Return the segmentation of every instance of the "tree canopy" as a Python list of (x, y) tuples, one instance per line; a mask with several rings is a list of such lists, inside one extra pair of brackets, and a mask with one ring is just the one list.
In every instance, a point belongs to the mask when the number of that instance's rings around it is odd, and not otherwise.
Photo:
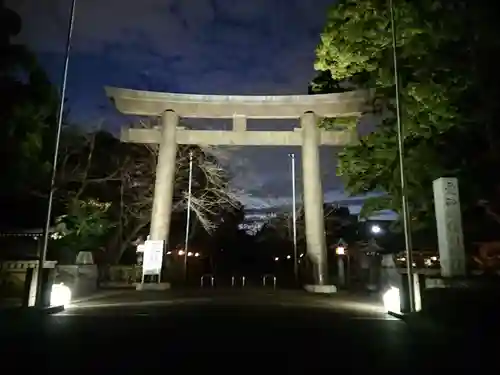
[[(61, 146), (61, 156), (57, 177), (57, 231), (61, 238), (57, 243), (59, 258), (70, 248), (75, 251), (103, 249), (104, 262), (117, 263), (128, 249), (133, 249), (131, 258), (135, 259), (132, 243), (140, 236), (147, 237), (151, 215), (157, 155), (157, 146), (123, 143), (107, 131), (85, 131), (72, 126), (64, 129)], [(184, 242), (189, 166), (189, 154), (193, 153), (193, 179), (191, 201), (192, 218), (191, 239), (215, 235), (218, 228), (240, 209), (240, 205), (228, 185), (229, 177), (226, 171), (219, 163), (220, 156), (213, 150), (196, 146), (182, 146), (178, 149), (173, 209), (169, 245), (173, 247)]]
[[(123, 143), (106, 131), (83, 129), (65, 121), (61, 139), (54, 200), (52, 224), (56, 226), (56, 240), (51, 243), (51, 255), (63, 261), (73, 261), (77, 251), (105, 249), (103, 262), (118, 262), (137, 237), (147, 235), (151, 211), (158, 147)], [(0, 100), (0, 174), (2, 178), (0, 189), (1, 229), (34, 229), (44, 227), (58, 104), (58, 93), (33, 54), (25, 46), (13, 43), (11, 38), (20, 32), (22, 24), (19, 15), (5, 8), (0, 0)], [(176, 244), (184, 238), (189, 164), (189, 153), (193, 152), (193, 184), (191, 204), (193, 223), (191, 230), (192, 237), (212, 235), (222, 223), (224, 217), (242, 208), (229, 187), (229, 175), (220, 162), (223, 157), (216, 149), (194, 146), (179, 146), (174, 194), (174, 204), (170, 244)], [(141, 123), (142, 127), (155, 125)]]
[(43, 186), (48, 189), (48, 175), (53, 147), (51, 148), (57, 110), (58, 96), (54, 88), (32, 52), (23, 45), (12, 43), (11, 38), (19, 33), (22, 25), (20, 17), (14, 12), (3, 7), (3, 1), (0, 5), (0, 74), (0, 173), (2, 180), (0, 187), (0, 200), (2, 208), (2, 216), (12, 225), (20, 215), (20, 211), (31, 208), (31, 217), (37, 220), (40, 210), (35, 209), (44, 205), (35, 193)]
[[(326, 240), (328, 247), (335, 247), (341, 239), (347, 244), (355, 244), (359, 239), (357, 216), (351, 214), (348, 207), (340, 206), (336, 204), (324, 204), (324, 220)], [(282, 251), (285, 255), (290, 253), (293, 248), (293, 220), (292, 213), (281, 212), (268, 220), (256, 234), (257, 242), (269, 248), (271, 253), (274, 251)], [(305, 212), (303, 205), (297, 209), (296, 223), (298, 247), (301, 253), (305, 253), (306, 247)], [(281, 246), (284, 249), (277, 249)]]
[[(478, 212), (489, 212), (492, 219), (499, 208), (500, 177), (494, 172), (500, 165), (500, 133), (498, 125), (500, 110), (496, 102), (500, 89), (500, 77), (492, 59), (500, 50), (500, 40), (496, 26), (497, 20), (483, 1), (461, 0), (454, 1), (428, 0), (417, 2), (394, 0), (394, 8), (396, 21), (397, 51), (401, 89), (402, 117), (404, 132), (404, 154), (412, 227), (428, 227), (434, 218), (432, 180), (444, 176), (459, 177), (466, 232), (477, 234)], [(373, 0), (341, 0), (331, 8), (318, 48), (315, 68), (321, 72), (311, 86), (311, 92), (335, 92), (358, 88), (375, 88), (374, 111), (379, 123), (374, 131), (360, 140), (359, 144), (347, 147), (340, 155), (338, 171), (343, 178), (347, 190), (353, 194), (361, 194), (371, 191), (381, 191), (389, 194), (367, 200), (362, 213), (366, 215), (381, 209), (391, 209), (400, 213), (401, 201), (395, 113), (390, 10), (387, 1)], [(468, 220), (473, 212), (475, 220)]]

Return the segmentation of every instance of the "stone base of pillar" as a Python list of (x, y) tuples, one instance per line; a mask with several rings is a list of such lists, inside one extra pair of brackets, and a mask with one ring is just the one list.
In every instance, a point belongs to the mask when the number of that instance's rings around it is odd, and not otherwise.
[(139, 291), (161, 291), (168, 290), (171, 288), (171, 284), (166, 282), (158, 283), (153, 283), (137, 283), (136, 286), (136, 290)]
[(324, 294), (333, 294), (337, 293), (337, 287), (334, 285), (305, 285), (304, 288), (307, 292), (313, 293)]

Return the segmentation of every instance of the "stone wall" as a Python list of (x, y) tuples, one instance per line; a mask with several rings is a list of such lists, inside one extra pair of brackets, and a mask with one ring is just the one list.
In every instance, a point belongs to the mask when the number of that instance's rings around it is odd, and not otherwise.
[[(24, 286), (26, 277), (27, 269), (32, 268), (38, 268), (38, 261), (34, 260), (35, 261), (8, 261), (0, 262), (0, 298), (21, 298), (24, 290)], [(55, 266), (57, 262), (47, 261), (45, 266), (51, 268)]]
[(131, 284), (141, 281), (142, 268), (141, 266), (129, 265), (114, 265), (109, 267), (109, 269), (107, 277), (108, 281), (124, 283)]
[[(56, 262), (46, 262), (51, 263), (51, 267), (55, 266), (56, 270), (55, 282), (64, 284), (71, 288), (72, 292), (72, 296), (76, 298), (90, 295), (96, 291), (97, 287), (97, 281), (98, 277), (97, 266), (93, 265), (84, 265), (80, 266), (74, 265), (55, 265)], [(38, 267), (38, 261), (8, 261), (0, 263), (0, 297), (7, 298), (21, 298), (23, 293), (27, 269)]]
[(449, 279), (441, 278), (428, 278), (426, 281), (426, 287), (422, 292), (422, 310), (437, 320), (483, 321), (496, 322), (500, 313), (500, 277), (470, 277), (468, 278)]
[(98, 287), (98, 271), (96, 265), (62, 265), (56, 267), (56, 276), (55, 283), (63, 283), (71, 289), (73, 298), (83, 297), (94, 294)]
[[(445, 321), (458, 320), (492, 320), (500, 314), (500, 276), (497, 271), (497, 276), (485, 276), (482, 271), (471, 271), (467, 278), (442, 278), (440, 269), (415, 268), (414, 273), (418, 275), (420, 294), (415, 297), (420, 300), (422, 312), (436, 319)], [(381, 292), (385, 291), (391, 286), (399, 288), (402, 298), (408, 293), (406, 268), (397, 268), (390, 256), (385, 256), (382, 264), (381, 281)]]

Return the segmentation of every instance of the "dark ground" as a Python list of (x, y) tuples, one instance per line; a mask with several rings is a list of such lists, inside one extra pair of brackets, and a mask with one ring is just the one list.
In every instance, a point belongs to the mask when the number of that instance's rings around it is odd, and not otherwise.
[(0, 316), (1, 351), (4, 369), (10, 358), (17, 373), (39, 366), (41, 373), (107, 373), (111, 375), (125, 373), (143, 374), (151, 370), (161, 373), (252, 373), (269, 374), (307, 373), (312, 370), (332, 371), (346, 369), (353, 372), (405, 371), (409, 374), (454, 369), (461, 372), (498, 373), (500, 338), (496, 333), (492, 338), (473, 330), (467, 334), (430, 324), (409, 324), (385, 315), (374, 297), (345, 295), (315, 296), (297, 291), (235, 290), (230, 291), (193, 290), (174, 292), (117, 292), (79, 303), (62, 313), (46, 317), (28, 318), (5, 313)]

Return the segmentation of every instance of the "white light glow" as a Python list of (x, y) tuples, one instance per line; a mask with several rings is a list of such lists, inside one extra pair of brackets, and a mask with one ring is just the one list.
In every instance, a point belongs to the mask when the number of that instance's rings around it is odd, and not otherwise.
[(291, 256), (289, 255), (287, 255), (287, 259), (291, 259)]
[(188, 254), (186, 254), (190, 257), (194, 255), (193, 254), (192, 252), (188, 252)]
[(381, 227), (377, 225), (373, 225), (371, 228), (371, 232), (375, 234), (377, 234), (381, 232), (382, 231)]
[(52, 287), (50, 299), (50, 305), (53, 306), (63, 306), (65, 307), (69, 305), (71, 301), (71, 298), (72, 294), (70, 288), (66, 286), (62, 283), (58, 284), (54, 284)]
[(275, 259), (275, 261), (279, 261), (279, 257), (275, 257), (274, 261)]
[(50, 237), (54, 240), (58, 240), (63, 238), (64, 237), (63, 234), (56, 232), (55, 232), (50, 235)]
[(182, 256), (183, 255), (186, 253), (182, 250), (180, 250), (179, 252), (178, 250), (178, 255)]
[(170, 251), (168, 251), (167, 254), (168, 255), (172, 254), (172, 252)]
[(194, 255), (195, 257), (199, 257), (200, 255), (200, 253), (196, 252)]
[(399, 289), (395, 287), (391, 287), (389, 290), (384, 293), (383, 297), (383, 301), (384, 307), (387, 312), (391, 312), (400, 314), (401, 312), (401, 304), (400, 293)]
[(339, 255), (345, 255), (345, 247), (341, 246), (338, 246), (336, 249), (336, 254)]

